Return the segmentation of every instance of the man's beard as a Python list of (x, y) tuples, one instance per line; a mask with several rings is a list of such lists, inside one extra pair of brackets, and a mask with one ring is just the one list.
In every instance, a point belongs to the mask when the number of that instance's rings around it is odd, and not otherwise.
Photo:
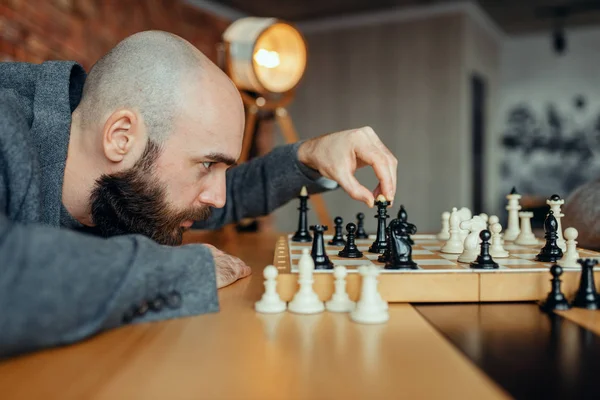
[(208, 206), (180, 211), (173, 210), (166, 201), (166, 190), (152, 174), (154, 170), (154, 164), (160, 153), (158, 146), (149, 142), (140, 160), (129, 170), (113, 174), (100, 176), (91, 195), (91, 213), (96, 232), (105, 237), (127, 234), (143, 234), (160, 244), (169, 245), (181, 245), (185, 228), (180, 225), (185, 221), (201, 221), (207, 219), (210, 215), (210, 210)]

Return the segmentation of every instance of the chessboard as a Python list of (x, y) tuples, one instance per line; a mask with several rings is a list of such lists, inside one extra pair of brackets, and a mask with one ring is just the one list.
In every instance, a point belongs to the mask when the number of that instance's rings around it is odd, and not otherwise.
[[(437, 239), (435, 234), (413, 234), (412, 258), (417, 264), (417, 269), (405, 270), (389, 270), (383, 268), (384, 264), (377, 261), (379, 254), (369, 253), (368, 249), (375, 239), (376, 235), (369, 235), (369, 239), (356, 239), (356, 244), (363, 253), (363, 258), (339, 258), (338, 253), (344, 246), (332, 246), (327, 244), (333, 235), (324, 235), (325, 251), (334, 265), (341, 265), (347, 267), (346, 289), (351, 299), (356, 301), (359, 296), (361, 278), (357, 271), (358, 266), (374, 264), (382, 268), (378, 279), (379, 283), (378, 287), (382, 298), (388, 302), (490, 302), (535, 301), (544, 299), (548, 294), (552, 277), (549, 271), (552, 264), (534, 261), (544, 243), (542, 239), (537, 245), (525, 246), (507, 242), (504, 247), (511, 255), (507, 258), (495, 258), (500, 268), (490, 270), (472, 269), (469, 264), (457, 262), (458, 254), (446, 254), (439, 251), (446, 241)], [(298, 262), (304, 249), (311, 250), (312, 242), (296, 242), (291, 240), (292, 234), (280, 236), (276, 242), (273, 264), (278, 270), (277, 291), (283, 301), (290, 301), (298, 290)], [(334, 290), (333, 270), (314, 270), (314, 290), (322, 301), (330, 299)], [(569, 298), (577, 291), (581, 268), (565, 268), (561, 277), (563, 293)], [(578, 249), (581, 258), (600, 259), (600, 253), (584, 249)], [(595, 281), (600, 282), (600, 268), (594, 268)]]

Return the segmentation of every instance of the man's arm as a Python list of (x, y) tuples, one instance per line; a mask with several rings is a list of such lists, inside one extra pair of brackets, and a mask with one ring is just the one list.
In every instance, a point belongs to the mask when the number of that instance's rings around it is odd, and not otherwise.
[(0, 335), (0, 357), (47, 347), (71, 343), (85, 338), (98, 332), (132, 322), (144, 322), (219, 311), (213, 260), (210, 249), (202, 245), (188, 245), (177, 248), (161, 246), (142, 236), (132, 235), (104, 239), (42, 225), (29, 225), (17, 224), (0, 214)]
[(319, 173), (305, 166), (298, 161), (297, 153), (301, 142), (278, 147), (266, 155), (249, 161), (233, 168), (227, 174), (226, 185), (227, 189), (225, 207), (218, 209), (213, 209), (209, 220), (196, 222), (193, 228), (204, 229), (214, 229), (232, 222), (237, 222), (244, 218), (256, 217), (266, 215), (298, 196), (302, 186), (306, 186), (309, 193), (320, 193), (337, 187), (337, 182), (321, 177)]
[(565, 216), (561, 221), (561, 225), (563, 230), (569, 227), (575, 227), (578, 231), (578, 246), (584, 248), (595, 250), (600, 250), (600, 180), (595, 180), (579, 187), (566, 200), (562, 211)]

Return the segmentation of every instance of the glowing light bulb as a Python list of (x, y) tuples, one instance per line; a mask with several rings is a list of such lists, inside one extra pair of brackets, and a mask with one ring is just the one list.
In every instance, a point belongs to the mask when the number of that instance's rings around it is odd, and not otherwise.
[(264, 67), (269, 68), (275, 68), (280, 65), (280, 61), (279, 54), (275, 51), (271, 51), (261, 48), (255, 53), (253, 57), (257, 64)]

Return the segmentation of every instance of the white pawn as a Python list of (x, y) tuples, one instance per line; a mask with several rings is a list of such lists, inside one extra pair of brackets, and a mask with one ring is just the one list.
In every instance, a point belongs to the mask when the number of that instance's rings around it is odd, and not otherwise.
[(499, 223), (499, 217), (495, 215), (491, 215), (488, 220), (488, 222), (489, 226), (490, 226), (496, 223)]
[(486, 224), (486, 228), (489, 220), (489, 218), (488, 214), (484, 213), (480, 213), (479, 216), (483, 219)]
[(450, 213), (446, 211), (442, 213), (441, 221), (442, 219), (442, 227), (440, 232), (438, 233), (437, 238), (440, 240), (447, 240), (450, 238), (449, 227)]
[(272, 265), (269, 265), (264, 268), (263, 275), (265, 279), (264, 285), (265, 287), (265, 291), (261, 299), (255, 303), (255, 311), (262, 313), (279, 313), (285, 311), (286, 307), (286, 303), (280, 298), (276, 290), (278, 271), (276, 267)]
[(491, 245), (489, 251), (490, 255), (494, 258), (506, 258), (510, 256), (509, 252), (504, 249), (503, 245), (503, 241), (501, 235), (502, 226), (497, 222), (490, 225), (490, 230), (492, 234)]
[(356, 304), (356, 307), (351, 311), (350, 316), (353, 321), (366, 324), (374, 324), (383, 323), (389, 320), (389, 314), (382, 304), (381, 297), (377, 289), (377, 277), (380, 272), (380, 268), (374, 265), (362, 266), (357, 269), (362, 277), (361, 292), (359, 300)]
[(475, 216), (470, 220), (461, 222), (460, 227), (469, 231), (469, 233), (464, 242), (464, 249), (457, 260), (458, 262), (467, 263), (475, 261), (480, 252), (479, 247), (480, 239), (479, 235), (486, 227), (485, 221), (479, 216)]
[(335, 283), (335, 291), (331, 299), (326, 302), (326, 310), (333, 312), (348, 312), (352, 310), (355, 306), (355, 302), (351, 301), (346, 291), (346, 281), (345, 279), (348, 273), (345, 266), (336, 266), (334, 270)]
[(572, 227), (568, 227), (564, 232), (564, 237), (566, 240), (566, 251), (563, 256), (562, 260), (560, 261), (559, 265), (564, 268), (580, 268), (580, 264), (576, 261), (580, 258), (577, 249), (577, 243), (576, 239), (578, 236), (578, 231)]
[(300, 288), (292, 300), (288, 305), (288, 310), (294, 313), (305, 314), (311, 314), (323, 312), (325, 308), (323, 302), (319, 300), (318, 296), (313, 289), (313, 282), (314, 262), (309, 252), (308, 248), (304, 248), (303, 253), (299, 261), (299, 277), (298, 281)]
[(532, 233), (531, 220), (533, 216), (533, 212), (519, 212), (518, 215), (521, 220), (520, 232), (514, 242), (515, 244), (520, 245), (537, 245), (538, 241), (533, 232)]
[(464, 240), (462, 240), (462, 236), (460, 226), (461, 220), (456, 207), (454, 207), (451, 214), (449, 224), (450, 222), (450, 230), (449, 228), (450, 237), (448, 241), (443, 245), (440, 251), (443, 253), (452, 254), (462, 254), (464, 247)]

